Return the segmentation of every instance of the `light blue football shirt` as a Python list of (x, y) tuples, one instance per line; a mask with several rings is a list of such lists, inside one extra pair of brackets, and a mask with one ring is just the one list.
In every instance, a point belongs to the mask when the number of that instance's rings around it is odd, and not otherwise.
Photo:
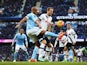
[(35, 14), (31, 12), (32, 13), (27, 14), (27, 16), (25, 16), (29, 19), (27, 21), (26, 32), (30, 29), (34, 27), (37, 27), (37, 25), (35, 21), (36, 21), (38, 17), (37, 18), (37, 14), (36, 16)]
[(26, 43), (27, 46), (27, 36), (24, 34), (17, 33), (14, 38), (15, 41), (16, 39), (16, 45), (24, 45), (24, 40)]

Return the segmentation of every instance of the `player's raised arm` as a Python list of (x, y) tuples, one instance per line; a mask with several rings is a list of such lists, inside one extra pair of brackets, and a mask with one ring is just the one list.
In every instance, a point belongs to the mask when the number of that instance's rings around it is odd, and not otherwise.
[(25, 16), (16, 26), (15, 28), (19, 28), (21, 25), (22, 24), (26, 21), (27, 21), (28, 18)]

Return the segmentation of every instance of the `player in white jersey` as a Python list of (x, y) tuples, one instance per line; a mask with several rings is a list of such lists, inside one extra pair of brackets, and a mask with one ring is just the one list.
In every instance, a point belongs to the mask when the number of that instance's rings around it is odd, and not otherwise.
[(67, 23), (67, 28), (66, 32), (68, 41), (67, 46), (68, 47), (70, 47), (76, 44), (77, 36), (76, 31), (75, 33), (74, 28), (73, 30), (70, 23)]
[(59, 36), (60, 37), (56, 38), (54, 46), (54, 49), (56, 47), (58, 40), (59, 42), (59, 53), (63, 53), (64, 48), (67, 44), (67, 38), (65, 34), (67, 34), (61, 30), (59, 34)]
[[(53, 26), (52, 19), (53, 10), (55, 10), (51, 7), (50, 7), (47, 9), (47, 13), (41, 14), (39, 18), (41, 26), (41, 28), (47, 31), (47, 30), (50, 31), (51, 29), (52, 24)], [(52, 53), (52, 47), (53, 47), (50, 41), (48, 41), (50, 40), (46, 38), (42, 41), (44, 44), (45, 39), (46, 41), (46, 45), (50, 45), (50, 47), (48, 46), (46, 46), (46, 50), (45, 54), (46, 52), (45, 59), (48, 60), (50, 59), (47, 57), (51, 56), (49, 55), (51, 51)], [(43, 51), (42, 46), (40, 46), (41, 48), (39, 50), (39, 61), (41, 57), (41, 52)], [(43, 45), (42, 43), (41, 45)]]
[(52, 21), (52, 17), (50, 16), (46, 13), (45, 13), (41, 15), (40, 15), (39, 19), (41, 20), (40, 24), (41, 24), (42, 29), (47, 30), (48, 30), (48, 26), (53, 24)]
[(82, 58), (83, 54), (83, 50), (85, 50), (84, 46), (83, 48), (80, 47), (76, 50), (75, 50), (77, 57), (77, 62), (82, 62), (83, 61)]
[[(46, 31), (50, 31), (51, 29), (52, 24), (53, 26), (52, 20), (52, 16), (54, 9), (52, 7), (48, 7), (47, 12), (48, 13), (41, 14), (38, 19), (37, 21), (40, 22), (41, 28)], [(45, 56), (47, 57), (45, 57), (48, 61), (48, 57), (50, 56), (48, 56), (51, 51), (52, 51), (52, 47), (53, 47), (50, 41), (48, 40), (50, 39), (44, 38), (42, 41), (42, 42), (39, 49), (39, 60), (41, 60), (44, 53), (41, 53), (44, 52), (45, 44), (46, 45), (48, 45), (46, 48), (47, 53), (46, 51), (45, 53), (47, 54)], [(50, 44), (50, 48), (49, 46)]]

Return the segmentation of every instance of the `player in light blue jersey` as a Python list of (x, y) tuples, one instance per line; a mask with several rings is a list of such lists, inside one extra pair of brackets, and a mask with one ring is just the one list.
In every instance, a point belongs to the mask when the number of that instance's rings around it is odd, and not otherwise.
[[(14, 55), (14, 61), (12, 62), (16, 62), (16, 57), (17, 59), (18, 52), (20, 48), (25, 51), (27, 55), (27, 59), (26, 60), (30, 59), (29, 58), (29, 55), (27, 51), (28, 44), (26, 35), (24, 33), (24, 29), (20, 29), (19, 31), (20, 32), (16, 34), (13, 40), (12, 45), (13, 47), (15, 41), (16, 43)], [(25, 45), (24, 43), (25, 40)]]

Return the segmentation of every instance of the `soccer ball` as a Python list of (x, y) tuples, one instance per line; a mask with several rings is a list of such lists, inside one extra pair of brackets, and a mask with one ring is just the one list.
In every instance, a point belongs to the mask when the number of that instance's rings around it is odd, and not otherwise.
[(58, 28), (59, 27), (63, 27), (64, 25), (64, 21), (63, 20), (59, 20), (57, 23)]

